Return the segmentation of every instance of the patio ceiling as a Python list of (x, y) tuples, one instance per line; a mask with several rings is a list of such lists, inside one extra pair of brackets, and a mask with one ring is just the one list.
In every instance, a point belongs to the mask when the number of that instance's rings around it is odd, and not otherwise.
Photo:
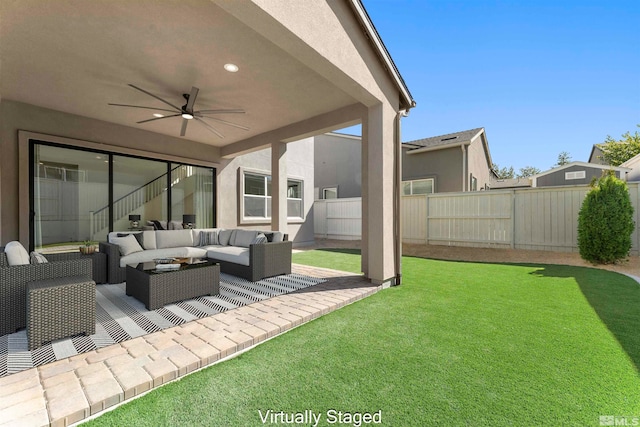
[[(221, 147), (358, 103), (358, 101), (312, 69), (209, 0), (165, 1), (7, 0), (1, 2), (0, 55), (2, 66), (0, 96), (2, 100), (12, 100), (172, 136), (178, 137), (182, 119), (178, 117), (141, 124), (135, 122), (151, 118), (153, 111), (106, 105), (112, 103), (167, 107), (126, 85), (134, 84), (179, 106), (185, 104), (181, 94), (189, 92), (193, 85), (200, 89), (195, 109), (215, 109), (242, 108), (247, 114), (221, 115), (217, 117), (249, 127), (248, 131), (211, 122), (226, 138), (221, 139), (196, 122), (189, 123), (185, 139)], [(223, 67), (227, 62), (239, 66), (238, 73), (228, 73)]]

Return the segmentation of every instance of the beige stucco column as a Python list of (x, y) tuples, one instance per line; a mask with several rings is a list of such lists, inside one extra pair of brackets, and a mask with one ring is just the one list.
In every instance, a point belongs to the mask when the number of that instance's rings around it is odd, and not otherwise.
[(272, 230), (278, 230), (288, 234), (287, 225), (287, 162), (286, 158), (287, 144), (282, 142), (275, 142), (271, 144), (271, 172), (272, 180), (271, 184), (272, 208), (271, 214), (272, 222)]
[(363, 188), (362, 199), (363, 221), (362, 264), (365, 275), (374, 283), (380, 284), (384, 283), (393, 284), (395, 274), (394, 263), (394, 196), (394, 154), (395, 110), (388, 104), (384, 103), (369, 107), (367, 116), (363, 121)]

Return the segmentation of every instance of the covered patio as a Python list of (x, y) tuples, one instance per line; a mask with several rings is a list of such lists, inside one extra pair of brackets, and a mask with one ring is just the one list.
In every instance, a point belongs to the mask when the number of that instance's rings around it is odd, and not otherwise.
[[(236, 227), (238, 221), (220, 213), (236, 206), (227, 196), (238, 184), (222, 178), (220, 172), (232, 157), (266, 148), (271, 148), (271, 229), (287, 231), (287, 143), (355, 124), (362, 124), (362, 154), (363, 220), (362, 271), (374, 284), (392, 284), (399, 280), (400, 243), (397, 218), (400, 117), (416, 104), (359, 0), (307, 3), (200, 0), (179, 3), (154, 1), (129, 3), (30, 0), (2, 2), (2, 78), (0, 82), (0, 144), (3, 154), (0, 164), (0, 242), (20, 240), (26, 248), (33, 239), (33, 218), (37, 213), (30, 196), (30, 140), (44, 140), (63, 146), (187, 163), (216, 168), (216, 227)], [(210, 109), (241, 109), (246, 113), (233, 120), (248, 130), (215, 121), (219, 135), (198, 123), (190, 123), (184, 137), (179, 137), (181, 117), (138, 123), (150, 119), (150, 111), (138, 108), (118, 108), (107, 104), (147, 105), (155, 101), (130, 88), (131, 83), (165, 99), (175, 99), (195, 86), (199, 88), (198, 103)], [(225, 64), (236, 64), (238, 72), (227, 72)]]

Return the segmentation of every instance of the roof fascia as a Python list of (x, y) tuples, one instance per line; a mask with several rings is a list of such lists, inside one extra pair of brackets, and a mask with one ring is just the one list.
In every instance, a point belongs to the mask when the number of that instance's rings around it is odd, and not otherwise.
[(464, 141), (462, 142), (458, 142), (449, 144), (433, 146), (429, 147), (425, 147), (408, 151), (407, 154), (417, 154), (425, 152), (434, 151), (450, 148), (465, 146), (470, 145), (471, 141)]
[(364, 7), (361, 0), (350, 0), (351, 5), (369, 38), (374, 46), (400, 92), (402, 101), (402, 106), (407, 110), (415, 107), (416, 103), (411, 94), (399, 71), (390, 55)]

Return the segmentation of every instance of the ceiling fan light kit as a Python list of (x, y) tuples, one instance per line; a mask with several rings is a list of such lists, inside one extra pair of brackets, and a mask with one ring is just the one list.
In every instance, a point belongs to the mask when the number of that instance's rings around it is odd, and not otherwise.
[(246, 112), (241, 109), (216, 109), (194, 110), (194, 106), (199, 90), (197, 87), (193, 86), (190, 93), (186, 93), (182, 95), (186, 102), (183, 106), (179, 107), (166, 100), (130, 83), (129, 86), (173, 108), (171, 109), (134, 105), (110, 103), (108, 105), (123, 107), (145, 109), (170, 112), (175, 114), (166, 115), (159, 113), (153, 113), (154, 118), (138, 121), (138, 124), (175, 117), (182, 117), (182, 123), (180, 132), (180, 136), (185, 136), (188, 122), (194, 119), (201, 124), (208, 130), (220, 138), (225, 136), (204, 119), (206, 119), (230, 126), (245, 130), (249, 130), (249, 128), (235, 123), (208, 116), (219, 114), (243, 114)]

